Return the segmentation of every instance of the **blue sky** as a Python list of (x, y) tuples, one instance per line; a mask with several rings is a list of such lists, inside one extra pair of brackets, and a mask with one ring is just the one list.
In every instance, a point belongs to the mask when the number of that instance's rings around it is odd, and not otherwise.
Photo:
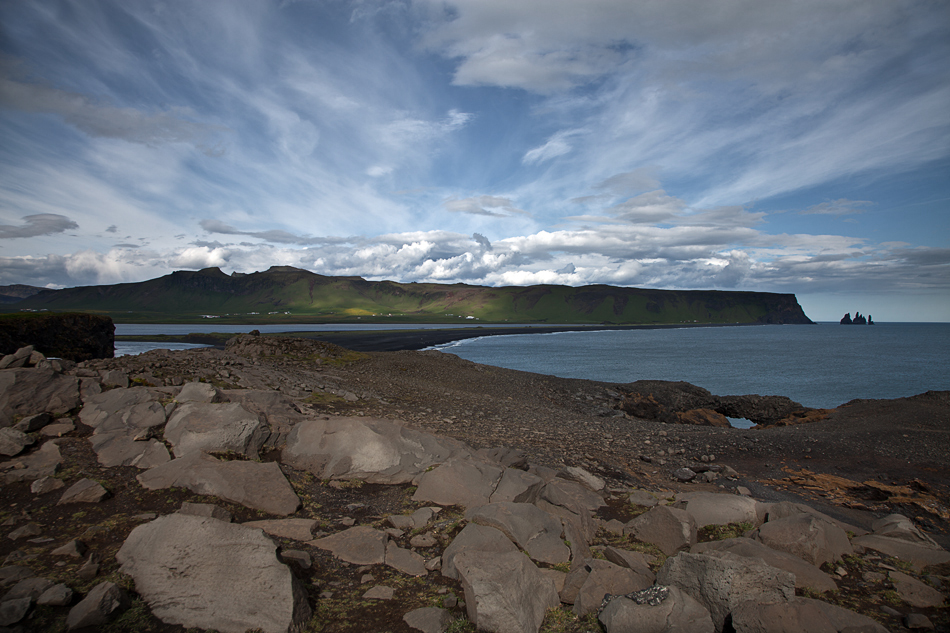
[(71, 2), (2, 0), (0, 4), (0, 282), (56, 287), (146, 280), (177, 270), (217, 266), (230, 274), (290, 265), (329, 275), (359, 275), (369, 279), (498, 285), (603, 283), (654, 288), (751, 290), (795, 293), (813, 320), (836, 320), (845, 312), (870, 312), (878, 321), (950, 321), (950, 3), (926, 1), (582, 0), (317, 1)]

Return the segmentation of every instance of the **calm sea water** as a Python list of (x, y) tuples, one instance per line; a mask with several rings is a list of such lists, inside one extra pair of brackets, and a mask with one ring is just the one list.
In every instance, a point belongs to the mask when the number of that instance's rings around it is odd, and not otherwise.
[(832, 408), (856, 398), (893, 398), (909, 396), (931, 390), (950, 390), (950, 323), (879, 323), (872, 326), (845, 326), (823, 323), (814, 325), (761, 326), (589, 332), (483, 337), (456, 342), (435, 348), (478, 363), (557, 376), (623, 383), (642, 379), (683, 380), (705, 388), (717, 395), (784, 395), (808, 407)]

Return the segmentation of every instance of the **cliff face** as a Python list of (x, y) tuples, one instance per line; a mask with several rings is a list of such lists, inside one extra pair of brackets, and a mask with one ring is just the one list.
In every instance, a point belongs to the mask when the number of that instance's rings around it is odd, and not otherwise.
[(576, 287), (545, 285), (518, 287), (490, 287), (461, 284), (398, 283), (390, 281), (370, 281), (357, 277), (328, 277), (289, 267), (274, 267), (264, 272), (228, 276), (215, 267), (198, 271), (180, 271), (146, 282), (45, 291), (22, 301), (18, 306), (54, 310), (89, 310), (127, 314), (134, 312), (153, 320), (229, 315), (287, 314), (334, 321), (399, 318), (405, 321), (452, 322), (469, 317), (491, 322), (534, 323), (663, 324), (686, 323), (811, 323), (793, 295), (760, 292), (646, 289), (600, 285)]
[(114, 324), (110, 317), (86, 314), (67, 313), (63, 314), (18, 314), (3, 316), (0, 320), (0, 354), (9, 354), (24, 346), (33, 345), (35, 349), (48, 357), (57, 357), (78, 362), (91, 359), (112, 358), (114, 354)]

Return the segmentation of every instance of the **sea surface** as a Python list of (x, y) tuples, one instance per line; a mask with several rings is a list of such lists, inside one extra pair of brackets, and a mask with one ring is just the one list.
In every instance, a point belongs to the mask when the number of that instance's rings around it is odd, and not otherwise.
[(932, 390), (950, 390), (950, 323), (877, 323), (872, 326), (843, 326), (836, 323), (587, 332), (483, 337), (450, 343), (435, 348), (478, 363), (550, 375), (622, 383), (645, 379), (686, 381), (707, 389), (717, 395), (784, 395), (808, 407), (833, 408), (856, 398), (902, 398)]
[[(784, 395), (808, 407), (832, 408), (857, 398), (893, 398), (911, 396), (930, 390), (950, 390), (950, 323), (878, 323), (872, 326), (843, 326), (832, 322), (812, 325), (784, 325), (576, 332), (491, 336), (462, 340), (433, 348), (479, 363), (563, 377), (623, 383), (644, 379), (683, 380), (705, 388), (717, 395)], [(185, 334), (193, 332), (245, 332), (256, 328), (263, 332), (419, 329), (452, 327), (438, 324), (412, 325), (226, 325), (222, 324), (172, 325), (116, 324), (116, 334)], [(153, 348), (184, 349), (201, 345), (116, 342), (116, 355), (141, 353)]]

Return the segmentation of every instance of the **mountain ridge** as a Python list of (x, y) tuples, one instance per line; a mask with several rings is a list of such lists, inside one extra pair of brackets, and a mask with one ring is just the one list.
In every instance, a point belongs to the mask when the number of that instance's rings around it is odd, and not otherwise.
[(142, 321), (175, 317), (181, 319), (265, 317), (273, 321), (291, 321), (302, 318), (332, 321), (417, 321), (449, 323), (472, 320), (517, 323), (604, 323), (627, 324), (671, 323), (811, 323), (793, 295), (747, 291), (642, 289), (599, 284), (575, 287), (555, 285), (489, 287), (465, 284), (403, 283), (392, 281), (369, 281), (361, 277), (331, 277), (288, 266), (274, 266), (263, 272), (226, 274), (217, 267), (191, 271), (176, 271), (164, 276), (141, 282), (45, 290), (7, 306), (6, 310), (76, 310), (120, 315)]

